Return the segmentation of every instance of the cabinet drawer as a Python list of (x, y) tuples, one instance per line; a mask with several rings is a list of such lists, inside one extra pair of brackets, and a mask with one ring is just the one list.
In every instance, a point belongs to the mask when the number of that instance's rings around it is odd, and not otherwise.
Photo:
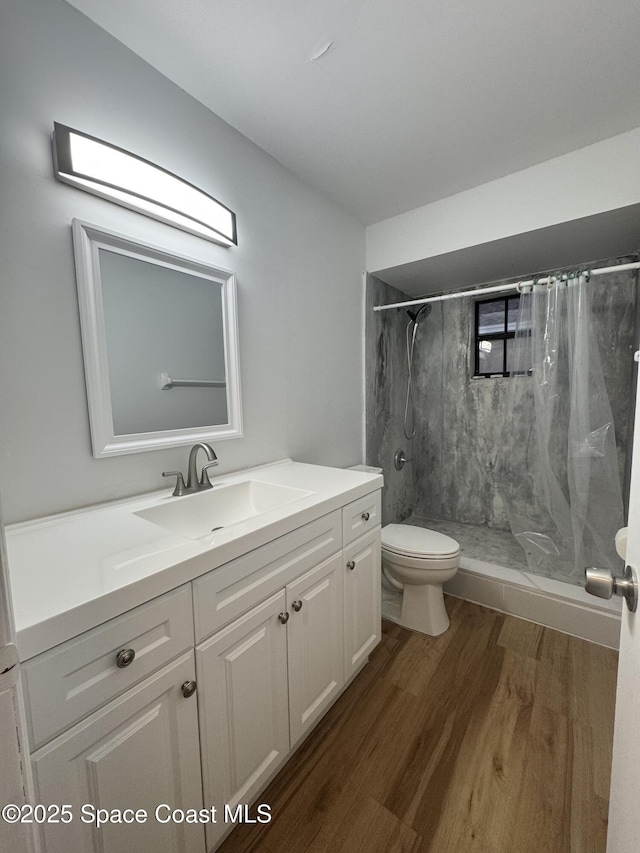
[(196, 643), (200, 642), (231, 621), (282, 588), (293, 579), (341, 549), (342, 545), (341, 510), (337, 510), (208, 573), (193, 582)]
[(345, 506), (342, 511), (343, 515), (343, 542), (345, 546), (381, 524), (381, 490), (377, 490)]
[[(134, 685), (193, 645), (193, 625), (191, 591), (189, 585), (184, 586), (111, 620), (26, 662), (23, 667), (29, 733), (32, 750)], [(130, 665), (117, 666), (118, 653), (125, 650), (134, 650), (135, 656)]]

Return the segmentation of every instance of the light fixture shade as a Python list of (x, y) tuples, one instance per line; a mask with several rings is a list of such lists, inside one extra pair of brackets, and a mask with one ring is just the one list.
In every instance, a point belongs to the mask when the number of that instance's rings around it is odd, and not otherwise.
[(234, 213), (214, 198), (170, 172), (136, 155), (89, 135), (54, 122), (53, 151), (55, 175), (58, 180), (107, 199), (184, 230), (225, 246), (237, 245), (236, 218)]

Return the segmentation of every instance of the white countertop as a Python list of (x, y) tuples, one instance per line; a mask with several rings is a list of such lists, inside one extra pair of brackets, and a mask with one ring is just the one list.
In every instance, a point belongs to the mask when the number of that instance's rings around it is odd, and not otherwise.
[(181, 501), (189, 498), (172, 498), (171, 489), (7, 527), (6, 536), (19, 655), (23, 661), (188, 581), (383, 486), (383, 476), (358, 471), (330, 468), (287, 460), (212, 479), (214, 487), (250, 479), (303, 489), (313, 493), (288, 505), (238, 523), (197, 540), (185, 539), (133, 513), (169, 501)]

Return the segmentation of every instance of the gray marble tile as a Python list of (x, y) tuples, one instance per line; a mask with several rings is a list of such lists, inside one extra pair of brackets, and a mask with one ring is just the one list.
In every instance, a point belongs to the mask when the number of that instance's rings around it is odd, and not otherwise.
[[(527, 568), (524, 551), (511, 534), (505, 498), (513, 507), (514, 514), (531, 522), (531, 529), (543, 528), (550, 522), (539, 495), (533, 422), (533, 389), (529, 377), (473, 379), (474, 339), (474, 307), (473, 298), (434, 303), (430, 315), (418, 327), (414, 356), (414, 408), (416, 435), (412, 441), (405, 440), (402, 429), (407, 377), (406, 338), (407, 316), (400, 310), (373, 314), (372, 304), (400, 301), (406, 296), (369, 275), (367, 285), (366, 364), (367, 404), (367, 463), (383, 466), (386, 486), (383, 495), (383, 523), (402, 521), (412, 514), (423, 519), (442, 519), (438, 525), (450, 524), (465, 540), (465, 549), (479, 559), (516, 568)], [(636, 346), (636, 272), (628, 271), (592, 279), (593, 321), (615, 426), (620, 475), (624, 479), (629, 454), (636, 370), (631, 355)], [(565, 458), (562, 422), (568, 419), (568, 409), (561, 400), (557, 413), (558, 443), (552, 450), (552, 464), (561, 476)], [(393, 454), (401, 446), (413, 460), (399, 473), (393, 467)], [(553, 577), (554, 567), (539, 565), (538, 573)], [(569, 566), (557, 567), (564, 576)], [(601, 265), (613, 265), (616, 261), (603, 261)]]
[(404, 448), (409, 456), (409, 444), (403, 436), (403, 420), (408, 372), (403, 346), (405, 332), (408, 319), (404, 311), (373, 312), (373, 305), (390, 303), (405, 300), (407, 296), (370, 275), (367, 277), (366, 296), (365, 354), (366, 364), (365, 376), (366, 388), (366, 464), (383, 468), (385, 481), (382, 505), (382, 524), (403, 520), (410, 514), (413, 500), (411, 468), (406, 465), (401, 472), (394, 469), (393, 458), (397, 449)]
[[(536, 495), (536, 473), (533, 467), (535, 436), (531, 427), (533, 412), (532, 388), (528, 377), (473, 379), (474, 315), (472, 298), (436, 304), (420, 338), (421, 351), (416, 360), (416, 432), (414, 460), (414, 511), (418, 514), (507, 530), (510, 522), (504, 503), (505, 490), (520, 516), (525, 515), (535, 521), (544, 516)], [(621, 479), (624, 475), (629, 445), (629, 420), (634, 374), (631, 353), (635, 346), (635, 271), (592, 279), (594, 325), (601, 353), (602, 367), (613, 412)], [(560, 473), (565, 455), (561, 428), (553, 464)], [(567, 407), (559, 406), (558, 422), (568, 419)], [(508, 430), (509, 446), (505, 445), (505, 425)]]
[(636, 330), (636, 308), (637, 272), (628, 271), (595, 278), (591, 282), (594, 324), (600, 355), (602, 369), (611, 406), (616, 432), (616, 442), (618, 449), (620, 479), (628, 491), (626, 480), (626, 463), (630, 450), (630, 442), (632, 438), (632, 414), (629, 403), (634, 399), (631, 391), (635, 386), (635, 367), (633, 353), (638, 345)]
[(527, 571), (528, 569), (526, 558), (523, 550), (510, 532), (481, 526), (412, 515), (407, 519), (406, 523), (435, 530), (452, 537), (459, 543), (465, 556), (503, 567)]

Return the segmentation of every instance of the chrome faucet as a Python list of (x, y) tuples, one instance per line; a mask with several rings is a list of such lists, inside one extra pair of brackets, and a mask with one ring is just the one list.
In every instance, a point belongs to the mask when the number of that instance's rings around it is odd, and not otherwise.
[[(194, 445), (190, 451), (188, 465), (187, 480), (185, 485), (182, 473), (177, 471), (162, 472), (162, 477), (176, 476), (177, 480), (173, 496), (180, 496), (193, 493), (212, 488), (208, 473), (208, 469), (218, 465), (217, 457), (210, 445), (200, 442)], [(197, 471), (197, 456), (200, 449), (204, 449), (208, 461), (203, 465), (199, 478)]]

